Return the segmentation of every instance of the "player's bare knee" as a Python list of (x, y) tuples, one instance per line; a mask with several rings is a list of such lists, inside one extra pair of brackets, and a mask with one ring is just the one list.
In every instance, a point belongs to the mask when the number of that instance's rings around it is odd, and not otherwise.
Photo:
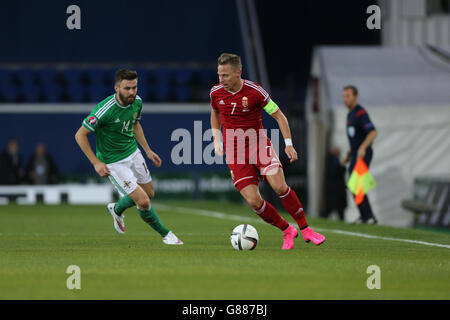
[(274, 185), (273, 189), (278, 195), (282, 195), (287, 192), (288, 188), (289, 188), (287, 184), (280, 184), (275, 186)]
[(137, 202), (138, 207), (144, 210), (149, 210), (150, 206), (150, 199), (148, 197), (144, 197), (146, 198), (139, 199)]
[(246, 199), (249, 204), (252, 208), (257, 209), (260, 207), (263, 201), (263, 200), (259, 195), (256, 195), (249, 197)]

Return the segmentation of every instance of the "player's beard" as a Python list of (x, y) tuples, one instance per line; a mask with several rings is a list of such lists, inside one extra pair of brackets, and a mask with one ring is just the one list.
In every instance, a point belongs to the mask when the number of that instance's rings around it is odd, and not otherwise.
[(124, 96), (120, 91), (118, 92), (120, 100), (126, 105), (132, 104), (135, 100), (135, 96), (129, 95), (131, 96), (125, 97), (127, 96)]

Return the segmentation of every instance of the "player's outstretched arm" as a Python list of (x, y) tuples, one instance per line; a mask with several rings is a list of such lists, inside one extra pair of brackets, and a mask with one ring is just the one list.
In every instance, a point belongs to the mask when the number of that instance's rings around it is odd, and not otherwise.
[(286, 117), (283, 112), (279, 109), (278, 110), (278, 111), (270, 115), (277, 121), (277, 122), (284, 139), (286, 145), (285, 150), (286, 153), (289, 158), (291, 163), (297, 160), (299, 158), (298, 157), (297, 153), (292, 144), (291, 136), (291, 132), (288, 121)]
[(75, 135), (75, 139), (78, 144), (83, 152), (89, 160), (94, 167), (96, 171), (100, 176), (104, 177), (109, 175), (109, 170), (105, 163), (101, 162), (96, 156), (93, 151), (88, 140), (87, 135), (91, 132), (82, 125), (78, 130)]
[(139, 121), (137, 121), (134, 126), (133, 129), (133, 133), (135, 138), (142, 147), (144, 150), (147, 156), (153, 163), (156, 167), (160, 167), (162, 163), (162, 161), (158, 155), (150, 149), (150, 147), (146, 139), (144, 134), (143, 129)]

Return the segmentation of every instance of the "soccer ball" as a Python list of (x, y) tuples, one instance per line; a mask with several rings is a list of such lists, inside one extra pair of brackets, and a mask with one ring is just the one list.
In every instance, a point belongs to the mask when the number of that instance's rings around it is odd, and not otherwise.
[(259, 240), (259, 237), (256, 229), (252, 226), (248, 224), (241, 224), (234, 228), (231, 234), (230, 240), (232, 245), (234, 249), (239, 250), (253, 250), (256, 246)]

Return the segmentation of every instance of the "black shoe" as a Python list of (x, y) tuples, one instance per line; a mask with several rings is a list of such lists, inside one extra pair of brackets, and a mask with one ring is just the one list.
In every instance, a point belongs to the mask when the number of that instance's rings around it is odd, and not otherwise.
[(378, 222), (376, 218), (374, 217), (372, 217), (366, 220), (364, 220), (360, 217), (351, 224), (372, 224), (370, 225), (378, 224)]
[(363, 219), (359, 217), (358, 219), (357, 219), (353, 222), (350, 224), (364, 224), (365, 222), (366, 221), (362, 220)]
[(376, 218), (374, 217), (372, 217), (365, 221), (366, 224), (370, 224), (374, 225), (379, 223), (378, 222)]

